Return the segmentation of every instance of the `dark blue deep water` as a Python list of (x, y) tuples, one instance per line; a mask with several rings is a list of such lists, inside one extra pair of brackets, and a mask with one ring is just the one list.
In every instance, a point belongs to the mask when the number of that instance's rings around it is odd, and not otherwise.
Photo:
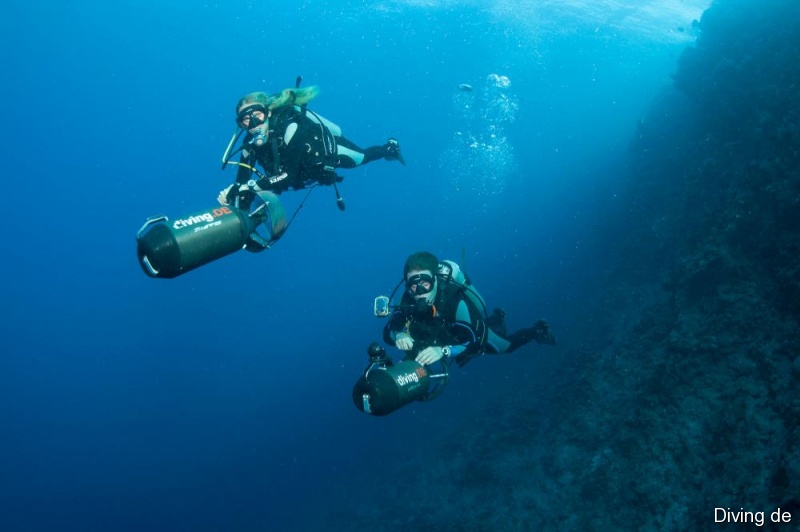
[[(796, 254), (800, 126), (797, 10), (791, 1), (721, 1), (682, 0), (568, 3), (555, 0), (214, 2), (10, 1), (0, 18), (0, 93), (4, 202), (0, 296), (0, 531), (509, 530), (715, 530), (716, 507), (752, 513), (787, 508), (800, 521), (798, 423), (800, 277)], [(135, 234), (147, 217), (162, 213), (174, 218), (214, 206), (217, 193), (234, 179), (235, 169), (220, 170), (220, 160), (234, 127), (234, 105), (244, 93), (292, 87), (297, 76), (322, 90), (310, 108), (340, 125), (347, 137), (364, 147), (399, 138), (408, 164), (380, 161), (340, 173), (347, 210), (340, 213), (330, 188), (315, 188), (283, 239), (262, 254), (238, 252), (170, 281), (145, 277), (136, 259)], [(395, 288), (406, 256), (421, 249), (460, 262), (491, 305), (505, 307), (512, 331), (545, 317), (559, 340), (555, 347), (531, 344), (509, 356), (484, 357), (454, 371), (449, 388), (436, 401), (412, 404), (384, 418), (368, 417), (353, 407), (350, 391), (385, 323), (372, 315), (372, 299)], [(300, 206), (305, 191), (280, 196), (290, 214)]]

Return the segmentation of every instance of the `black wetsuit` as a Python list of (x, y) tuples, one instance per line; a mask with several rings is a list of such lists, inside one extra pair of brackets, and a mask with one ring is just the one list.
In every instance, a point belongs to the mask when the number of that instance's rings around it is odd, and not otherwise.
[[(342, 180), (335, 173), (336, 168), (349, 168), (387, 157), (387, 146), (378, 146), (362, 149), (341, 135), (340, 128), (310, 110), (295, 106), (273, 110), (269, 123), (269, 138), (261, 147), (248, 145), (252, 137), (248, 134), (244, 141), (245, 147), (240, 162), (255, 167), (256, 163), (264, 169), (267, 179), (258, 180), (258, 187), (278, 194), (289, 189), (300, 189), (316, 183), (329, 185)], [(239, 166), (236, 183), (244, 184), (254, 177), (248, 168)], [(288, 129), (297, 127), (292, 133)]]
[(485, 322), (480, 319), (480, 313), (469, 300), (460, 293), (462, 288), (454, 283), (444, 283), (438, 290), (433, 306), (423, 305), (415, 307), (414, 299), (407, 294), (403, 295), (400, 306), (390, 317), (384, 329), (384, 342), (394, 346), (396, 335), (401, 332), (407, 332), (414, 341), (414, 348), (407, 353), (405, 358), (412, 359), (423, 349), (433, 346), (450, 346), (454, 356), (477, 356), (484, 351)]
[(463, 365), (473, 358), (484, 353), (509, 353), (534, 340), (538, 343), (555, 344), (555, 340), (545, 320), (539, 320), (534, 326), (519, 330), (507, 336), (503, 312), (496, 310), (489, 318), (485, 317), (483, 309), (479, 309), (472, 299), (466, 296), (464, 291), (470, 288), (453, 282), (442, 282), (438, 289), (433, 307), (416, 308), (412, 296), (404, 294), (401, 300), (400, 308), (393, 313), (384, 329), (384, 341), (390, 345), (395, 345), (396, 334), (406, 331), (414, 341), (414, 347), (405, 357), (413, 359), (422, 349), (432, 346), (450, 346), (454, 358), (459, 365)]

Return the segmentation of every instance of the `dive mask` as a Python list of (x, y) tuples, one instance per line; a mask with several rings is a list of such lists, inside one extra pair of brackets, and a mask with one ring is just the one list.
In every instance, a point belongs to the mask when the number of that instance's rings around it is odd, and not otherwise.
[(409, 294), (413, 296), (418, 296), (427, 294), (431, 292), (435, 285), (435, 279), (432, 275), (425, 273), (421, 273), (412, 276), (406, 280), (406, 289)]
[(259, 126), (265, 123), (267, 116), (267, 110), (265, 106), (260, 104), (253, 104), (244, 108), (237, 114), (236, 121), (238, 126), (243, 129), (251, 129)]

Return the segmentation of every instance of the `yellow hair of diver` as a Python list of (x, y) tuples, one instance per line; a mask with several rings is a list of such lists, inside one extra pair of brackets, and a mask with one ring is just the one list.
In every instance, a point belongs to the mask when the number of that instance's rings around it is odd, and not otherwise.
[(237, 114), (241, 108), (245, 106), (257, 103), (263, 105), (269, 110), (273, 110), (284, 107), (295, 105), (304, 105), (316, 97), (319, 93), (319, 89), (316, 85), (303, 88), (287, 88), (276, 94), (270, 95), (264, 92), (256, 92), (250, 93), (241, 98), (236, 106)]

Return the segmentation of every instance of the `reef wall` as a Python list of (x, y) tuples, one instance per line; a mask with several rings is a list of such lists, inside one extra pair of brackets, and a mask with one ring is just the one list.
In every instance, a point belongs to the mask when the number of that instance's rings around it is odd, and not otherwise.
[(792, 0), (717, 0), (697, 23), (698, 41), (681, 56), (671, 92), (663, 96), (640, 126), (630, 146), (630, 180), (621, 207), (608, 221), (623, 237), (607, 245), (619, 257), (603, 288), (581, 316), (583, 338), (564, 354), (573, 372), (561, 384), (561, 395), (544, 405), (524, 396), (486, 407), (486, 423), (471, 423), (411, 480), (386, 487), (384, 501), (414, 499), (414, 522), (385, 505), (347, 518), (354, 529), (379, 519), (385, 530), (423, 527), (428, 530), (698, 530), (715, 528), (715, 508), (769, 513), (780, 507), (800, 523), (800, 254), (800, 3)]
[[(609, 347), (588, 360), (574, 400), (556, 431), (547, 471), (563, 488), (551, 490), (557, 507), (569, 511), (531, 524), (556, 527), (559, 521), (596, 529), (639, 526), (662, 530), (706, 529), (715, 527), (715, 508), (769, 513), (780, 507), (800, 522), (800, 337), (797, 318), (800, 313), (800, 3), (788, 1), (718, 0), (702, 15), (697, 44), (682, 55), (675, 78), (675, 92), (664, 97), (641, 127), (631, 146), (631, 182), (616, 224), (627, 236), (619, 247), (620, 260), (601, 299), (608, 305), (594, 327), (611, 335)], [(620, 314), (637, 318), (619, 321)]]

